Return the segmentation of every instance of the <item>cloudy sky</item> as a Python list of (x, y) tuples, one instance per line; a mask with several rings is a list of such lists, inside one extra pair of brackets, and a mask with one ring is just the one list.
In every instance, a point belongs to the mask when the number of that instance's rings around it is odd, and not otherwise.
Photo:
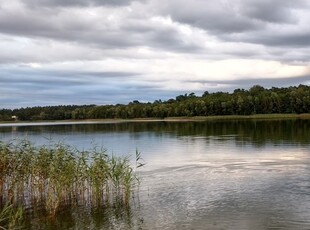
[(148, 101), (173, 98), (178, 95), (193, 92), (200, 96), (204, 91), (230, 91), (236, 88), (248, 88), (256, 83), (266, 87), (275, 86), (279, 87), (302, 84), (310, 84), (310, 2), (306, 0), (173, 0), (165, 1), (147, 0), (1, 0), (0, 9), (0, 108), (14, 108), (39, 105), (128, 103), (133, 100)]

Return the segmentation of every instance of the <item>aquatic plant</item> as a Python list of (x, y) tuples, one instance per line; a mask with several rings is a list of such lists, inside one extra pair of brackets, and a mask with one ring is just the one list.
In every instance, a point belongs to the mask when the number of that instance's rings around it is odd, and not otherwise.
[(21, 207), (15, 207), (14, 205), (7, 203), (2, 208), (0, 212), (0, 229), (4, 230), (9, 229), (15, 228), (17, 226), (21, 224), (23, 213), (23, 211)]
[(110, 156), (105, 149), (96, 147), (94, 149), (86, 151), (80, 151), (63, 143), (58, 143), (49, 145), (37, 146), (26, 140), (23, 140), (17, 143), (10, 142), (8, 143), (0, 142), (0, 208), (5, 214), (8, 209), (6, 204), (23, 207), (34, 210), (38, 209), (45, 212), (50, 216), (54, 216), (68, 205), (110, 206), (116, 205), (120, 207), (129, 205), (132, 191), (138, 183), (137, 168), (142, 166), (140, 154), (136, 154), (136, 163), (133, 167), (129, 157), (124, 157)]

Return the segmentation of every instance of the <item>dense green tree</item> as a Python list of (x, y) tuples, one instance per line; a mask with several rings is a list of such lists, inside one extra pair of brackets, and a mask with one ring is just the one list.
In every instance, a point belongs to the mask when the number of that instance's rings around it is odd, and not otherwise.
[(248, 90), (242, 89), (235, 89), (233, 93), (221, 92), (210, 93), (206, 90), (201, 97), (197, 96), (193, 93), (176, 96), (176, 98), (165, 101), (157, 100), (152, 103), (145, 103), (135, 100), (126, 105), (116, 104), (118, 105), (104, 105), (100, 106), (92, 105), (49, 106), (41, 107), (30, 107), (11, 110), (9, 109), (0, 109), (0, 120), (5, 121), (10, 121), (15, 120), (14, 116), (17, 116), (19, 120), (27, 121), (38, 120), (55, 120), (78, 119), (107, 119), (120, 118), (124, 119), (133, 118), (157, 118), (189, 116), (235, 115), (267, 114), (280, 113), (310, 113), (310, 87), (305, 85), (294, 86), (286, 88), (278, 88), (274, 87), (267, 89), (259, 85), (255, 85)]

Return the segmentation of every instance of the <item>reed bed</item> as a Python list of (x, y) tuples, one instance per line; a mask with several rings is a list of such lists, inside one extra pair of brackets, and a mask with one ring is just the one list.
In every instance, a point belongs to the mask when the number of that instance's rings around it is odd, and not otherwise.
[(125, 207), (129, 206), (134, 188), (139, 184), (139, 180), (137, 176), (137, 169), (142, 166), (140, 153), (136, 151), (136, 163), (133, 167), (129, 157), (120, 157), (108, 155), (105, 149), (97, 147), (87, 151), (79, 151), (73, 147), (60, 143), (48, 145), (36, 146), (27, 140), (23, 140), (17, 143), (13, 142), (8, 143), (0, 142), (0, 206), (2, 213), (10, 207), (23, 207), (23, 211), (29, 209), (42, 211), (46, 212), (48, 216), (53, 216), (64, 207), (68, 205), (107, 206), (111, 206)]

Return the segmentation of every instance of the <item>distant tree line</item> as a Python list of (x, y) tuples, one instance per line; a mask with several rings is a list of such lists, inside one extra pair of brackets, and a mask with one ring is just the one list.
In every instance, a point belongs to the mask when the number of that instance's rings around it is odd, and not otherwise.
[(56, 120), (79, 119), (86, 119), (87, 117), (85, 116), (90, 109), (96, 105), (60, 105), (58, 106), (47, 106), (41, 107), (39, 106), (35, 107), (31, 107), (16, 109), (10, 110), (12, 109), (4, 109), (0, 110), (0, 120), (7, 121), (17, 119), (23, 121), (49, 120)]
[(194, 116), (234, 115), (270, 114), (283, 113), (292, 113), (297, 114), (306, 113), (310, 113), (310, 86), (302, 85), (283, 88), (278, 88), (274, 87), (267, 89), (259, 85), (255, 85), (248, 90), (242, 89), (235, 89), (233, 93), (221, 92), (209, 93), (208, 91), (204, 92), (202, 96), (197, 96), (193, 93), (180, 95), (174, 99), (170, 99), (166, 101), (157, 100), (152, 103), (141, 103), (136, 100), (126, 105), (119, 104), (98, 106), (94, 105), (85, 105), (79, 106), (75, 105), (67, 106), (56, 106), (36, 107), (16, 109), (12, 110), (8, 109), (4, 109), (0, 110), (0, 120), (12, 120), (12, 116), (17, 116), (19, 120), (25, 121), (34, 120), (55, 120), (78, 119), (93, 119), (120, 118), (124, 119), (137, 118), (156, 118)]

